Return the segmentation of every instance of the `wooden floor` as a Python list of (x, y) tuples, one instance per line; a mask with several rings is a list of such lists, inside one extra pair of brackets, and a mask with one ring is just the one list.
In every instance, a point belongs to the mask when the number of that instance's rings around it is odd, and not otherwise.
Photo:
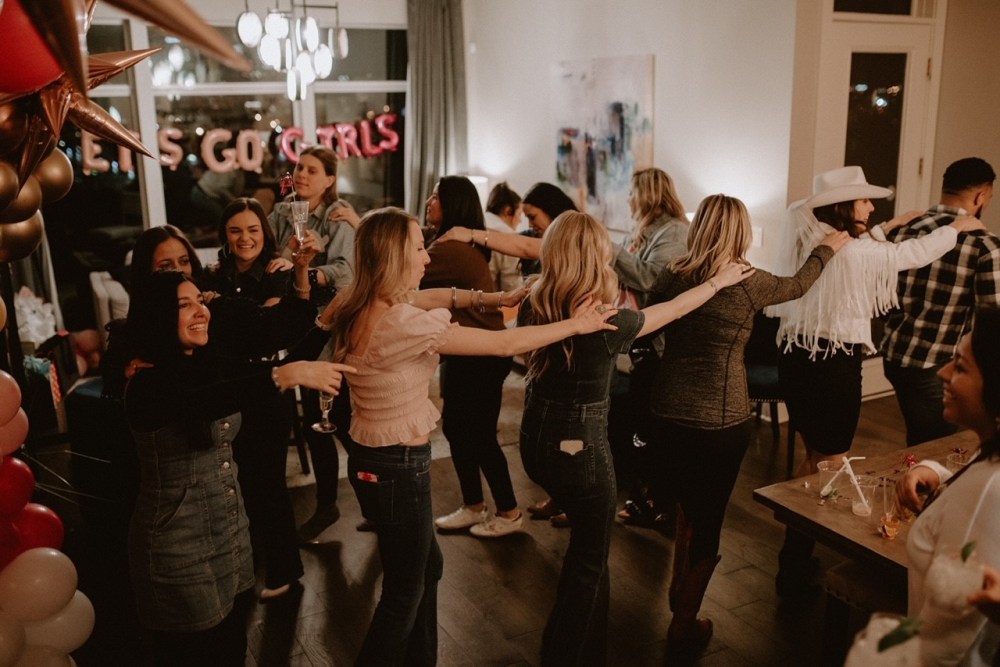
[[(773, 442), (769, 423), (757, 428), (729, 507), (722, 537), (722, 560), (710, 586), (702, 611), (715, 622), (715, 637), (696, 665), (745, 665), (820, 664), (824, 600), (789, 606), (776, 599), (773, 582), (783, 529), (751, 496), (752, 489), (784, 479), (785, 444)], [(439, 535), (445, 563), (439, 594), (439, 665), (537, 665), (542, 630), (550, 607), (569, 531), (531, 521), (523, 534), (489, 542), (466, 535)], [(323, 544), (301, 551), (306, 570), (301, 593), (253, 609), (249, 633), (251, 652), (246, 665), (350, 665), (357, 653), (379, 589), (381, 572), (373, 534), (355, 531), (361, 515), (346, 479), (340, 481), (342, 519), (322, 535)], [(612, 588), (609, 665), (659, 665), (664, 664), (664, 636), (671, 617), (666, 599), (673, 541), (650, 529), (616, 525), (611, 550)], [(71, 531), (66, 550), (81, 553), (81, 589), (94, 599), (98, 625), (90, 642), (75, 655), (80, 666), (142, 664), (143, 648), (120, 583), (126, 573), (96, 556), (102, 551), (84, 531)], [(896, 449), (903, 445), (903, 424), (894, 398), (888, 397), (864, 403), (854, 451), (859, 454)], [(520, 376), (511, 375), (499, 430), (521, 507), (543, 495), (524, 475), (516, 445), (522, 389)], [(432, 465), (435, 515), (450, 512), (460, 504), (460, 492), (450, 459), (438, 458)], [(290, 488), (300, 522), (312, 511), (313, 487)], [(839, 562), (837, 555), (820, 547), (817, 553), (825, 567)]]

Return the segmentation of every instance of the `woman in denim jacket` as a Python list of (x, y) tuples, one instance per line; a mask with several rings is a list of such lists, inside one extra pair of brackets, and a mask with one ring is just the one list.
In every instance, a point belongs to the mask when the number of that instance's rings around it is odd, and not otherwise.
[[(607, 617), (610, 587), (607, 561), (617, 493), (607, 435), (609, 392), (617, 355), (627, 351), (635, 337), (646, 335), (702, 305), (719, 290), (753, 275), (750, 267), (730, 262), (706, 281), (669, 301), (640, 310), (621, 310), (610, 320), (618, 329), (578, 335), (528, 354), (526, 400), (520, 435), (521, 458), (529, 478), (541, 485), (567, 514), (572, 532), (557, 590), (556, 601), (543, 634), (542, 665), (605, 664), (607, 649)], [(605, 228), (588, 214), (569, 211), (558, 216), (547, 231), (541, 247), (542, 275), (521, 310), (521, 323), (543, 324), (565, 320), (577, 305), (593, 294), (599, 300), (612, 300), (618, 291), (618, 281), (611, 266), (612, 246)]]
[(240, 405), (299, 384), (334, 393), (339, 390), (341, 365), (322, 362), (294, 362), (279, 366), (269, 363), (249, 364), (209, 344), (210, 313), (200, 290), (183, 273), (170, 271), (151, 275), (142, 292), (133, 294), (128, 320), (129, 334), (144, 367), (129, 381), (125, 396), (126, 415), (135, 440), (140, 468), (140, 488), (129, 532), (129, 562), (140, 622), (151, 631), (157, 665), (243, 665), (246, 647), (245, 618), (247, 595), (254, 581), (247, 521), (230, 444), (240, 430)]

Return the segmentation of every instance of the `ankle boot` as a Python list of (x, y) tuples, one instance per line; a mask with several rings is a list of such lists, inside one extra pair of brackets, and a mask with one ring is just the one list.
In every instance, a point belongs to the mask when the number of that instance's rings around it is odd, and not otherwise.
[(667, 633), (667, 649), (670, 654), (685, 654), (698, 653), (706, 647), (712, 635), (713, 627), (710, 620), (697, 618), (704, 595), (715, 568), (721, 559), (719, 555), (698, 561), (692, 566), (689, 560), (689, 551), (692, 528), (686, 521), (683, 511), (678, 504), (674, 560), (674, 569), (669, 591), (669, 599), (673, 617)]

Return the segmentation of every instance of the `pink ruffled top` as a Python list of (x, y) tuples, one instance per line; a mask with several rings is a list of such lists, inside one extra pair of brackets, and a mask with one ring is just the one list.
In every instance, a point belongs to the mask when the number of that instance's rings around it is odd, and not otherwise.
[(451, 315), (447, 309), (422, 310), (407, 304), (396, 304), (389, 309), (376, 324), (366, 350), (362, 355), (348, 354), (344, 362), (357, 368), (357, 372), (348, 374), (352, 403), (352, 421), (350, 435), (359, 444), (375, 447), (399, 444), (431, 432), (441, 415), (428, 397), (429, 383), (439, 363), (438, 348), (447, 341), (452, 332)]

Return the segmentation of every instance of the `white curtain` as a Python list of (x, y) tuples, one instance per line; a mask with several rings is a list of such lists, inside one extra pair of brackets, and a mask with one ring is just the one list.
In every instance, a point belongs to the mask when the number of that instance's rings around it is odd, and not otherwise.
[(411, 173), (409, 211), (421, 212), (436, 180), (445, 175), (466, 173), (468, 160), (464, 41), (461, 0), (407, 0), (410, 83), (409, 109), (406, 128), (411, 140)]

